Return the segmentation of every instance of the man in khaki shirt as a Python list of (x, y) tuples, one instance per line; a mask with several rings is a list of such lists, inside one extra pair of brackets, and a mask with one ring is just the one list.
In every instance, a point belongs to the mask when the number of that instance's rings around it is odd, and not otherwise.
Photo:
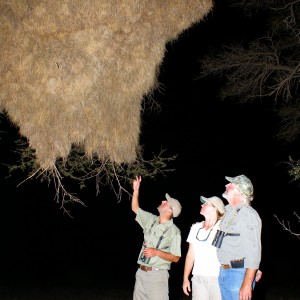
[(144, 230), (144, 241), (137, 261), (139, 267), (136, 273), (136, 277), (133, 300), (169, 300), (169, 291), (168, 286), (169, 272), (172, 262), (178, 262), (181, 256), (181, 234), (179, 229), (173, 222), (173, 217), (177, 217), (181, 211), (181, 206), (178, 200), (172, 198), (166, 193), (166, 200), (163, 201), (158, 208), (159, 216), (150, 213), (143, 210), (139, 207), (139, 190), (141, 181), (141, 177), (137, 176), (133, 183), (132, 209), (136, 214), (136, 220)]

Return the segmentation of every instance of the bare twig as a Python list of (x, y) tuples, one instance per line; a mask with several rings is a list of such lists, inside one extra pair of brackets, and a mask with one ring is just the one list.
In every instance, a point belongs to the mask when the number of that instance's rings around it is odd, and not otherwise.
[(61, 204), (61, 209), (71, 217), (70, 213), (66, 208), (66, 204), (69, 202), (78, 203), (84, 206), (86, 206), (79, 198), (74, 195), (70, 193), (65, 189), (63, 184), (62, 181), (62, 177), (56, 166), (54, 165), (50, 172), (50, 177), (51, 175), (55, 188), (56, 192), (55, 197), (56, 202)]
[[(288, 231), (291, 234), (295, 236), (300, 239), (300, 233), (297, 233), (291, 229), (290, 222), (291, 221), (279, 220), (280, 219), (276, 216), (278, 215), (274, 215), (274, 216), (278, 222), (282, 227), (284, 231)], [(295, 211), (294, 214), (296, 217), (298, 221), (299, 223), (300, 221), (300, 217)]]

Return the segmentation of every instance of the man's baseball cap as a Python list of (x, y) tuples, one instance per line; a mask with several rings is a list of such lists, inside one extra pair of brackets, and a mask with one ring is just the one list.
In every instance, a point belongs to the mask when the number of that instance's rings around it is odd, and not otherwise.
[(253, 198), (253, 194), (254, 190), (252, 183), (248, 177), (244, 175), (238, 175), (240, 176), (232, 177), (225, 176), (226, 180), (236, 185), (240, 191), (250, 199), (250, 202)]
[(171, 206), (173, 211), (173, 217), (178, 217), (181, 212), (182, 208), (182, 207), (179, 201), (171, 197), (170, 197), (168, 193), (167, 192), (165, 196), (166, 198), (166, 199)]
[(214, 196), (209, 198), (203, 197), (205, 196), (200, 196), (200, 199), (202, 203), (210, 203), (222, 214), (226, 213), (225, 212), (225, 209), (223, 201), (219, 198), (220, 197)]

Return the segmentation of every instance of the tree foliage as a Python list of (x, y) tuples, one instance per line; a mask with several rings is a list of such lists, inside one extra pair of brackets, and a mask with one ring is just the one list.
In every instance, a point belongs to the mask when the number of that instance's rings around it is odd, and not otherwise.
[[(257, 14), (260, 18), (262, 33), (254, 38), (236, 42), (230, 45), (224, 45), (201, 60), (202, 66), (201, 77), (212, 75), (222, 76), (224, 83), (219, 96), (223, 99), (227, 98), (234, 99), (241, 103), (249, 102), (258, 100), (263, 101), (273, 101), (274, 109), (281, 119), (281, 125), (277, 137), (288, 143), (294, 143), (299, 139), (300, 133), (300, 0), (245, 0), (241, 1), (233, 0), (227, 0), (232, 6), (242, 11), (250, 19), (255, 20)], [(300, 159), (289, 157), (287, 164), (289, 168), (289, 174), (294, 181), (300, 179)], [(282, 227), (282, 228), (300, 239), (300, 234), (292, 228), (289, 221), (281, 220), (275, 214), (274, 216)], [(300, 221), (299, 215), (295, 211), (296, 221)]]
[[(223, 99), (227, 98), (234, 99), (242, 103), (252, 101), (273, 101), (275, 110), (281, 119), (281, 126), (277, 137), (287, 142), (294, 142), (299, 138), (300, 132), (300, 0), (267, 0), (263, 1), (255, 0), (242, 1), (228, 0), (232, 7), (242, 10), (245, 16), (255, 20), (257, 14), (260, 19), (262, 32), (254, 38), (234, 42), (230, 45), (224, 45), (201, 60), (202, 77), (213, 75), (222, 76), (224, 83), (219, 96)], [(300, 177), (299, 159), (289, 159), (290, 174), (297, 181)]]
[(117, 164), (108, 159), (100, 161), (97, 157), (89, 158), (85, 155), (84, 150), (79, 146), (73, 146), (67, 159), (58, 159), (54, 167), (48, 170), (42, 169), (37, 162), (34, 151), (23, 138), (16, 141), (16, 152), (19, 158), (18, 163), (9, 166), (9, 173), (12, 174), (17, 171), (21, 171), (25, 174), (29, 174), (25, 181), (32, 178), (38, 178), (41, 182), (46, 181), (54, 184), (56, 192), (55, 201), (59, 203), (64, 211), (69, 214), (67, 206), (68, 202), (84, 204), (77, 196), (66, 189), (65, 181), (71, 181), (77, 184), (81, 189), (86, 187), (88, 181), (95, 180), (96, 194), (99, 194), (102, 186), (109, 186), (119, 201), (120, 201), (124, 193), (130, 196), (131, 195), (127, 188), (131, 184), (132, 180), (136, 175), (140, 175), (144, 178), (155, 179), (158, 175), (163, 176), (167, 173), (174, 170), (169, 167), (170, 163), (176, 159), (175, 155), (168, 157), (163, 156), (167, 150), (162, 150), (158, 155), (152, 154), (151, 159), (145, 159), (141, 150), (136, 160), (132, 163), (124, 164)]
[[(68, 204), (75, 203), (79, 203), (85, 205), (76, 194), (69, 190), (76, 188), (83, 189), (92, 183), (95, 183), (95, 192), (97, 196), (104, 187), (109, 187), (119, 202), (125, 194), (130, 197), (132, 179), (137, 175), (153, 180), (160, 176), (164, 176), (170, 172), (174, 171), (171, 165), (176, 159), (176, 155), (166, 155), (167, 149), (160, 150), (158, 154), (146, 152), (140, 147), (137, 158), (134, 162), (125, 164), (118, 164), (108, 159), (100, 160), (97, 156), (89, 157), (85, 154), (84, 149), (78, 145), (73, 145), (70, 153), (67, 159), (57, 159), (55, 165), (51, 168), (45, 170), (41, 167), (36, 158), (35, 151), (30, 147), (26, 138), (20, 136), (15, 127), (11, 127), (8, 119), (4, 113), (0, 114), (0, 122), (1, 126), (0, 137), (1, 146), (4, 154), (9, 151), (8, 155), (10, 159), (5, 159), (8, 170), (9, 177), (25, 178), (17, 184), (20, 185), (30, 180), (36, 180), (47, 183), (55, 188), (55, 200), (61, 207), (64, 212), (70, 215)], [(6, 151), (2, 148), (6, 145)], [(152, 105), (151, 110), (156, 108)]]

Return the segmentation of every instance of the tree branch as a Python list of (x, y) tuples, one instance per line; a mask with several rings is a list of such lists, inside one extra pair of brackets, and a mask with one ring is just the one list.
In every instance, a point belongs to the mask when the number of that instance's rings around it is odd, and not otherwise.
[[(278, 222), (282, 227), (284, 231), (288, 231), (291, 234), (295, 236), (299, 239), (300, 239), (300, 233), (298, 233), (294, 232), (291, 228), (290, 223), (289, 221), (281, 220), (280, 221), (276, 214), (275, 216), (274, 214), (274, 216)], [(295, 211), (294, 214), (296, 217), (298, 221), (299, 223), (300, 221), (300, 217)]]

